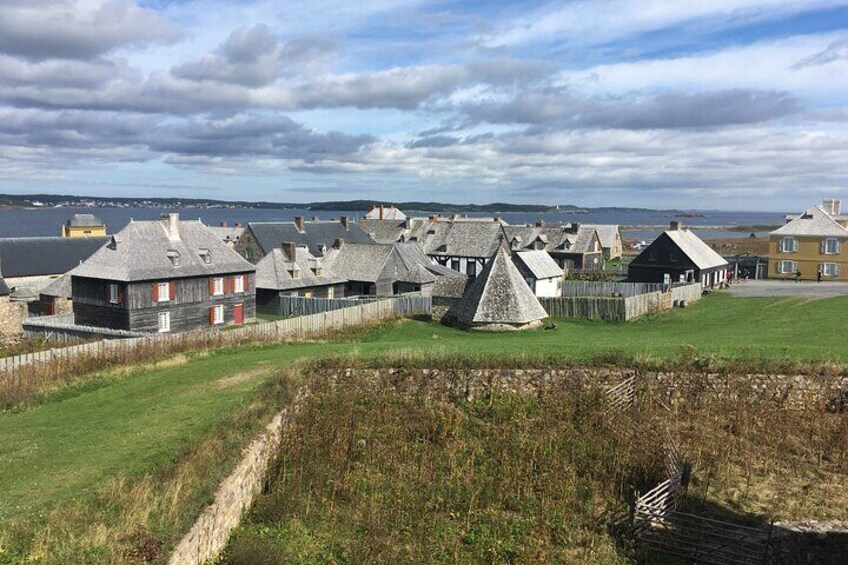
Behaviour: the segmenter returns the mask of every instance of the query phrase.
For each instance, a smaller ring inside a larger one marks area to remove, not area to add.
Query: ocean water
[[[746,237],[749,232],[712,228],[732,226],[778,225],[784,224],[784,213],[702,211],[694,212],[683,217],[677,212],[647,211],[591,211],[565,212],[557,213],[507,213],[499,215],[510,224],[532,223],[541,218],[547,223],[572,222],[622,225],[625,237],[651,240],[674,220],[681,221],[703,238],[732,237]],[[63,223],[75,213],[92,213],[105,222],[109,233],[117,232],[132,220],[151,220],[170,210],[154,208],[64,208],[0,209],[0,237],[59,236]],[[230,225],[240,222],[244,224],[253,221],[286,221],[300,215],[309,219],[316,216],[326,220],[346,215],[354,220],[365,215],[360,211],[325,211],[317,212],[304,209],[270,210],[215,208],[203,209],[191,208],[179,210],[182,219],[199,219],[208,225],[216,226],[224,222]],[[406,211],[411,216],[427,216],[427,211]],[[471,216],[491,216],[491,214],[467,214]],[[767,232],[759,231],[757,236],[766,236]]]

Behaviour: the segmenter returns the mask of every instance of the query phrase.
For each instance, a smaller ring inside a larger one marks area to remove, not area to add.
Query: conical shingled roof
[[[522,325],[539,321],[549,316],[525,281],[509,256],[507,249],[502,244],[492,258],[484,267],[480,274],[469,286],[458,307],[457,319],[460,324],[471,326],[490,324]]]

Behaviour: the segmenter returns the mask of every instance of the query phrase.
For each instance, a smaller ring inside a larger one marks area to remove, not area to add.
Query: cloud
[[[56,59],[92,59],[106,54],[120,47],[144,45],[154,43],[172,43],[182,36],[178,28],[162,19],[155,11],[141,8],[128,0],[4,0],[0,6],[0,52],[33,60]]]
[[[827,65],[836,61],[848,59],[848,39],[843,39],[834,41],[821,51],[803,59],[791,66],[791,70],[799,70],[811,66]]]

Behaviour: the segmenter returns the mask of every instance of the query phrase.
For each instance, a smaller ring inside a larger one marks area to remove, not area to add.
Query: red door
[[[234,321],[235,325],[242,325],[244,322],[244,304],[234,305]]]

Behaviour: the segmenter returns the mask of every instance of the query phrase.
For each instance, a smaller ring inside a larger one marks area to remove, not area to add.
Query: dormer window
[[[323,267],[317,267],[313,269],[313,274],[317,277],[322,277],[324,276],[324,272]]]
[[[170,250],[166,253],[169,259],[174,267],[179,267],[181,263],[180,260],[180,254],[176,251]]]
[[[300,279],[301,277],[301,273],[300,269],[296,268],[290,271],[290,272],[292,279]]]
[[[211,264],[212,260],[211,253],[209,249],[201,249],[199,252],[200,257],[204,264]]]

